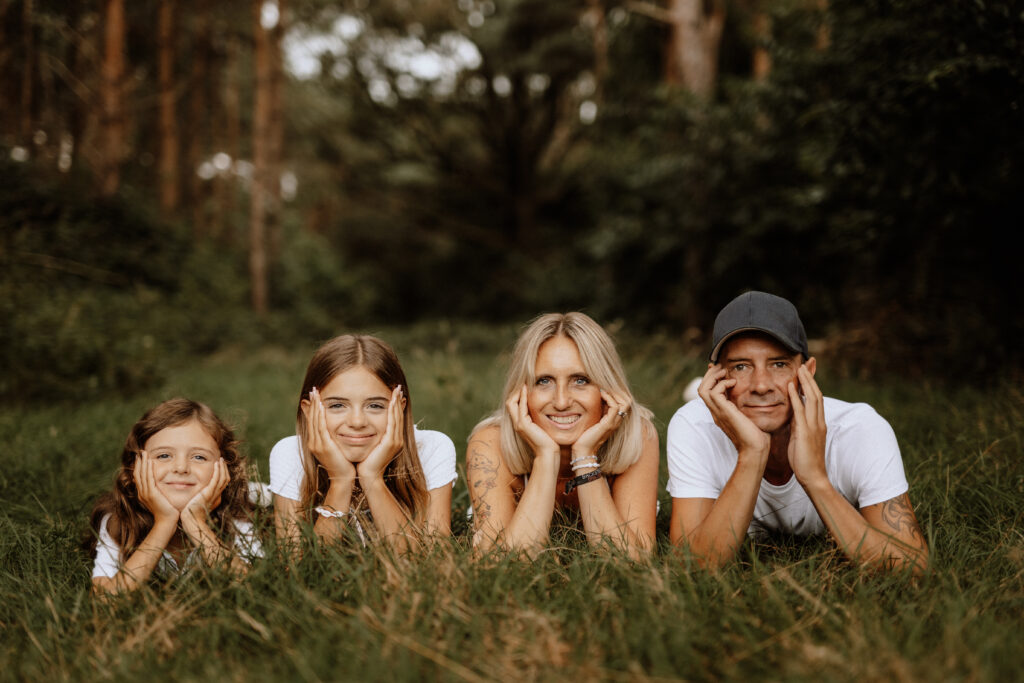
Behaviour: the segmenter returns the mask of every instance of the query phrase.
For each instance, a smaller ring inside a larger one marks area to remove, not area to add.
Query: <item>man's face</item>
[[[736,380],[736,384],[728,391],[728,397],[740,411],[764,432],[771,434],[788,425],[792,416],[792,408],[788,390],[789,385],[796,384],[799,393],[797,370],[803,363],[801,353],[794,354],[768,335],[750,334],[735,337],[729,340],[720,353],[719,362],[726,371],[726,378]],[[816,367],[815,358],[810,358],[805,364],[813,376]]]

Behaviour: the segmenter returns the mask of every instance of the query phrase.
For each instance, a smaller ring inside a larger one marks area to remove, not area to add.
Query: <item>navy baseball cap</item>
[[[763,292],[750,291],[735,298],[720,311],[714,322],[712,346],[710,361],[716,364],[723,345],[735,335],[746,332],[759,332],[768,334],[793,353],[800,353],[805,359],[809,357],[808,345],[805,330],[794,305],[784,298]]]

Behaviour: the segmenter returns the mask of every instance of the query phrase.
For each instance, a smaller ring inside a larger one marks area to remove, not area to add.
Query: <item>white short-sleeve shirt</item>
[[[907,492],[908,486],[896,437],[889,423],[867,404],[846,402],[826,397],[824,407],[827,428],[825,458],[828,479],[840,494],[855,507],[862,508],[886,501]],[[702,399],[695,399],[682,406],[671,419],[667,434],[667,456],[669,471],[668,491],[673,498],[717,498],[735,469],[738,459],[737,450],[726,434],[717,426]],[[801,535],[825,532],[825,526],[808,496],[794,476],[778,487],[762,479],[748,535],[772,529]]]
[[[451,439],[442,432],[415,428],[414,433],[421,466],[425,477],[427,491],[453,484],[457,478],[455,446]],[[285,498],[297,501],[301,500],[301,489],[304,477],[299,439],[296,434],[282,439],[273,447],[270,456],[270,488],[272,492]]]
[[[107,514],[101,521],[96,549],[96,554],[92,574],[93,578],[103,577],[112,578],[118,573],[127,558],[121,556],[121,548],[109,532],[108,525],[111,515]],[[236,551],[241,558],[248,562],[263,555],[262,546],[252,523],[245,520],[235,520],[233,524],[235,528],[234,546]],[[159,576],[168,576],[181,571],[172,555],[164,550],[154,572]],[[185,566],[189,566],[193,557],[199,549],[195,549],[186,559]]]

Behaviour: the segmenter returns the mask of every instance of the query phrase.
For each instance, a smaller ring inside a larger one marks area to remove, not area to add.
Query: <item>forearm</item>
[[[576,487],[585,534],[590,545],[598,545],[607,541],[624,551],[634,560],[649,556],[652,545],[653,533],[639,533],[619,512],[606,479],[603,477]]]
[[[141,543],[113,577],[97,577],[93,579],[93,587],[95,591],[113,594],[135,590],[149,579],[177,529],[177,521],[156,523]]]
[[[199,515],[186,510],[182,516],[182,527],[189,539],[198,547],[200,555],[207,566],[215,566],[228,563],[233,570],[237,568],[232,561],[232,551],[222,543],[210,528],[205,514]]]
[[[871,525],[868,520],[843,497],[825,477],[806,484],[801,482],[830,534],[845,555],[858,564],[866,567],[899,568],[910,568],[918,574],[927,567],[927,551],[922,538],[919,546],[912,545]]]
[[[504,548],[524,550],[532,556],[547,543],[554,509],[557,480],[558,457],[557,453],[552,456],[539,456],[535,458],[531,473],[522,495],[509,523],[499,537],[498,541]]]
[[[374,525],[377,531],[391,547],[400,553],[404,553],[416,548],[420,545],[413,523],[384,482],[382,476],[360,481],[373,517]]]
[[[716,569],[724,566],[734,558],[745,538],[752,519],[764,469],[764,461],[749,462],[741,459],[705,519],[685,535],[688,546],[703,566]]]
[[[323,502],[318,506],[330,511],[348,514],[351,504],[351,500],[355,482],[355,476],[332,477]],[[322,515],[315,511],[314,533],[323,540],[340,538],[344,533],[346,516],[335,517]]]

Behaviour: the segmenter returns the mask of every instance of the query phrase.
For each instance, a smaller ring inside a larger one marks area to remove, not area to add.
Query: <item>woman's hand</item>
[[[388,404],[386,429],[381,439],[365,458],[362,462],[356,463],[356,470],[361,481],[380,477],[393,458],[401,451],[405,444],[404,433],[404,408],[405,402],[402,388],[399,384],[393,390]]]
[[[538,425],[532,419],[529,414],[527,397],[528,393],[525,383],[520,391],[512,395],[506,402],[506,408],[510,415],[513,426],[517,433],[524,438],[534,451],[535,456],[546,454],[559,455],[560,449],[557,443]]]
[[[601,389],[601,396],[606,406],[605,412],[601,419],[582,434],[573,445],[572,449],[574,457],[582,457],[594,455],[603,444],[622,423],[631,408],[631,402],[616,395]]]
[[[356,475],[356,468],[335,440],[327,427],[326,410],[322,402],[318,389],[314,387],[310,392],[308,401],[303,407],[307,429],[307,442],[305,446],[313,456],[327,471],[328,475],[331,479],[340,478],[347,478],[354,479]]]
[[[154,515],[154,524],[166,522],[177,524],[180,514],[178,510],[158,488],[153,470],[153,463],[146,451],[142,450],[137,457],[133,470],[133,475],[140,503]]]

